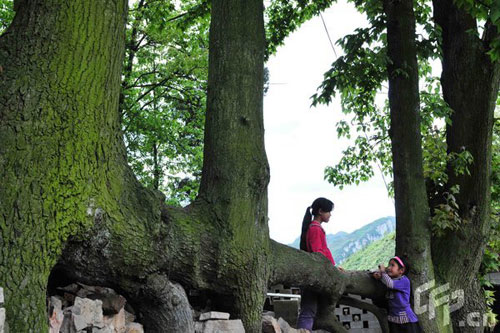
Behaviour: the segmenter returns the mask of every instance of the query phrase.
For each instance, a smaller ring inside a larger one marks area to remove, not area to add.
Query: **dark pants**
[[[418,333],[422,332],[422,331],[418,322],[412,323],[398,324],[390,322],[389,323],[389,329],[390,333]]]
[[[318,297],[317,294],[311,291],[304,289],[301,294],[300,312],[297,321],[297,329],[302,329],[300,328],[306,329],[312,331],[313,325],[317,310]]]

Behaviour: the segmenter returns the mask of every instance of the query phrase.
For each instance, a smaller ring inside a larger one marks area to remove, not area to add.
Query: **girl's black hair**
[[[301,236],[300,243],[300,249],[306,251],[307,251],[306,238],[307,232],[313,216],[318,216],[320,208],[324,212],[328,212],[332,211],[334,206],[333,202],[325,198],[320,197],[315,200],[314,201],[311,206],[307,208],[303,219]]]
[[[407,275],[410,269],[407,259],[405,256],[398,256],[399,258],[403,263],[404,267],[404,271],[403,275]],[[397,262],[399,261],[393,258],[395,257],[392,257],[391,260],[394,260],[398,267],[401,269],[403,268],[399,262]]]

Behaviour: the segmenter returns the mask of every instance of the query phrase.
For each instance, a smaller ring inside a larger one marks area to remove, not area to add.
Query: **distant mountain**
[[[333,234],[326,234],[327,242],[330,249],[330,245],[329,245],[331,242],[335,242],[339,240],[343,239],[348,235],[350,235],[348,233],[341,231],[340,232]],[[300,248],[300,235],[293,243],[289,244],[288,245],[295,248]]]
[[[351,233],[341,232],[334,234],[327,234],[326,236],[328,247],[329,247],[336,262],[339,264],[358,251],[366,247],[373,242],[382,238],[389,233],[395,231],[395,218],[391,216],[388,217],[380,218]],[[300,237],[288,245],[299,249]]]
[[[392,232],[383,237],[383,238],[373,242],[363,249],[353,254],[342,263],[342,267],[348,270],[371,270],[376,269],[378,264],[382,263],[387,266],[389,259],[395,255],[395,232]]]

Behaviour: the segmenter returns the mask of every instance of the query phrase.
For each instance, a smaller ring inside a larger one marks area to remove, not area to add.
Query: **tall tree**
[[[1,234],[0,283],[5,289],[8,321],[13,332],[46,331],[45,302],[47,280],[51,269],[56,262],[68,237],[82,233],[93,224],[86,211],[94,204],[101,205],[105,198],[116,198],[126,168],[116,162],[124,157],[124,151],[120,139],[117,113],[108,111],[118,107],[118,99],[126,6],[126,1],[105,2],[75,1],[68,3],[53,1],[15,1],[14,8],[17,12],[12,24],[0,38],[0,139],[2,143],[0,150],[0,226]]]
[[[397,222],[396,233],[396,254],[405,254],[413,270],[411,274],[413,285],[419,286],[435,278],[431,255],[431,235],[429,221],[430,216],[423,172],[422,150],[419,109],[418,67],[415,40],[415,19],[413,9],[413,1],[399,1],[385,0],[384,9],[387,16],[387,54],[390,60],[387,67],[389,86],[389,98],[391,121],[391,132],[395,201]],[[441,331],[435,321],[429,321],[425,318],[421,320],[424,331]]]
[[[457,211],[461,221],[460,228],[454,233],[448,233],[443,237],[435,238],[433,244],[433,260],[440,280],[449,282],[452,288],[463,290],[466,296],[464,306],[452,314],[453,325],[456,330],[463,330],[461,323],[469,323],[472,312],[480,314],[479,318],[473,318],[481,324],[484,311],[484,296],[480,288],[477,275],[490,229],[491,173],[493,120],[500,83],[500,62],[491,55],[499,52],[494,43],[500,39],[500,19],[495,11],[494,1],[491,5],[491,15],[487,17],[482,36],[470,32],[478,30],[478,22],[474,12],[464,7],[459,7],[460,2],[446,1],[433,1],[435,19],[442,31],[442,59],[443,70],[441,78],[444,99],[452,109],[451,122],[446,129],[446,140],[448,153],[455,153],[465,150],[471,154],[473,160],[466,173],[458,173],[453,170],[453,166],[448,166],[448,180],[443,191],[451,192],[454,187],[458,189],[456,196]],[[445,254],[449,248],[456,249],[457,254],[451,257]]]
[[[377,164],[385,175],[393,173],[397,220],[397,252],[408,256],[414,267],[412,278],[415,288],[426,282],[435,287],[449,286],[451,292],[465,295],[465,305],[451,314],[452,326],[445,325],[450,318],[446,313],[439,313],[436,320],[426,312],[421,315],[421,319],[428,331],[476,331],[481,324],[484,311],[484,295],[477,276],[493,220],[490,215],[491,155],[493,117],[499,84],[500,8],[497,1],[383,1],[362,1],[353,2],[367,17],[371,26],[358,29],[338,42],[346,54],[337,59],[326,74],[320,92],[314,96],[314,103],[329,103],[336,91],[340,93],[344,112],[353,114],[354,131],[359,133],[354,146],[348,149],[338,165],[326,170],[326,177],[333,183],[341,186],[367,180],[374,175],[373,167]],[[286,17],[285,31],[292,31],[313,14],[317,14],[328,1],[277,1],[271,7],[270,16],[276,28],[281,17]],[[375,97],[385,82],[389,81],[389,107],[382,109],[376,106]],[[440,82],[431,77],[429,59],[442,58],[443,71]],[[347,121],[340,121],[337,129],[340,136],[350,137],[352,130]],[[285,33],[271,33],[273,45],[279,45]],[[419,96],[419,76],[424,77],[426,86]],[[437,129],[435,119],[441,119],[447,125]],[[420,35],[415,35],[415,21],[419,24]]]

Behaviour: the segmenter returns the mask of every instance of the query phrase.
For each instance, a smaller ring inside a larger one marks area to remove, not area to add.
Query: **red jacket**
[[[327,245],[325,232],[322,227],[320,223],[316,221],[312,221],[308,229],[306,236],[306,243],[308,252],[318,252],[322,254],[330,260],[335,267],[335,262],[331,253]]]

